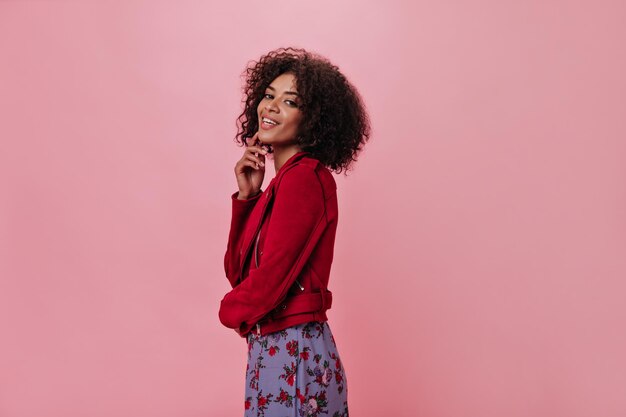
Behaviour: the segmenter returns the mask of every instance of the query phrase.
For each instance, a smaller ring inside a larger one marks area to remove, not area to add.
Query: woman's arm
[[[224,266],[226,275],[232,287],[236,286],[240,273],[239,263],[241,255],[239,251],[247,218],[263,192],[261,188],[265,171],[264,164],[266,151],[257,145],[258,141],[258,131],[249,141],[240,160],[236,163],[234,170],[239,190],[231,196],[232,204],[232,216],[227,248],[224,258]]]
[[[254,196],[247,199],[238,199],[239,191],[231,195],[232,205],[232,214],[229,234],[226,252],[224,258],[224,265],[225,273],[232,287],[237,286],[237,281],[240,275],[240,249],[242,242],[246,221],[259,198],[263,194],[263,190]]]
[[[297,165],[285,173],[276,191],[271,217],[265,240],[263,261],[259,267],[250,271],[249,275],[222,299],[219,313],[220,321],[228,328],[239,328],[244,324],[250,327],[277,306],[282,301],[304,265],[327,224],[326,220],[325,203],[322,186],[314,170],[308,166]]]

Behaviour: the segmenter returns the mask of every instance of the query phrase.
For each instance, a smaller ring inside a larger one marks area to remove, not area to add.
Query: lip
[[[268,119],[276,123],[277,124],[278,124],[280,123],[276,120],[266,115],[262,115],[261,118],[261,119],[264,118]]]
[[[273,125],[265,123],[266,122],[261,122],[260,127],[263,130],[269,130],[276,127],[278,125]]]
[[[279,124],[278,122],[271,118],[266,116],[262,116],[261,120],[260,125],[259,127],[264,130],[269,130],[275,127]],[[268,124],[262,121],[263,118],[266,118],[276,123],[275,125]]]

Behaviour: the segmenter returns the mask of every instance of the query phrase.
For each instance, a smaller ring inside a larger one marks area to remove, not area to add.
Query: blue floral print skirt
[[[302,417],[319,416],[348,417],[346,376],[337,349],[335,341],[327,322],[308,322],[262,336],[252,332],[247,335],[248,347],[248,360],[246,370],[245,405],[244,417]]]

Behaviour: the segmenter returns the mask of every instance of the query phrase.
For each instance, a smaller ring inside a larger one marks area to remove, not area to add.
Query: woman
[[[226,275],[233,289],[221,301],[219,319],[227,327],[232,328],[248,341],[248,361],[246,369],[245,416],[348,416],[346,375],[325,314],[332,304],[332,294],[328,288],[338,216],[336,186],[331,170],[339,173],[348,169],[370,134],[369,120],[359,94],[334,65],[324,58],[301,49],[281,48],[267,54],[246,69],[245,108],[238,120],[241,126],[236,139],[246,147],[242,157],[234,167],[239,190],[232,195],[232,217],[224,263]],[[276,174],[265,190],[261,190],[268,155],[273,157]]]

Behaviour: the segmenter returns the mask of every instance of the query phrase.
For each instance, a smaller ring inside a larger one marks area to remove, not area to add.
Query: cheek
[[[290,124],[293,128],[297,128],[301,122],[302,118],[300,114],[299,114],[291,118]]]

